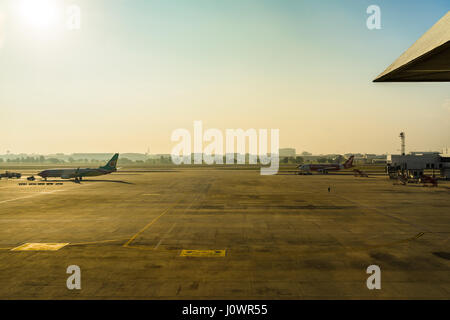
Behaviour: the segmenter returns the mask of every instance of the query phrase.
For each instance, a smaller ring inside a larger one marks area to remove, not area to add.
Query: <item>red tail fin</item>
[[[344,164],[344,168],[349,168],[353,166],[353,162],[354,156],[352,155]]]

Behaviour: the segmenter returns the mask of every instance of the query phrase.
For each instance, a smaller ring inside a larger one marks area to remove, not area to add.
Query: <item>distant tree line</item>
[[[103,165],[108,159],[104,160],[88,159],[75,159],[71,157],[63,159],[53,157],[37,156],[36,157],[30,156],[11,158],[6,159],[0,158],[0,163],[14,163],[37,164],[70,164],[74,163],[81,164],[90,164]],[[280,164],[292,164],[315,163],[341,163],[345,161],[344,157],[340,155],[332,157],[319,157],[314,160],[305,160],[305,158],[301,156],[291,157],[280,157]],[[134,160],[124,157],[119,157],[118,164],[123,165],[142,164],[151,165],[172,164],[172,159],[168,156],[158,156],[160,157],[155,157],[144,160]],[[249,164],[249,156],[248,153],[245,157],[245,163]],[[223,163],[226,164],[226,157],[223,155]],[[259,165],[259,160],[257,157],[256,161]],[[235,161],[236,163],[236,156]]]
[[[53,157],[48,157],[40,156],[34,157],[26,156],[28,157],[24,157],[10,158],[6,159],[0,158],[0,163],[26,163],[43,164],[47,163],[54,164],[62,164],[67,163],[82,162],[80,163],[98,162],[97,160],[91,159],[92,160],[86,159],[78,159],[76,160],[72,158],[68,158],[67,160],[55,158]]]
[[[27,156],[25,157],[8,158],[6,159],[0,158],[0,163],[10,163],[33,164],[69,164],[73,163],[82,164],[94,164],[103,165],[110,159],[100,160],[83,158],[85,159],[75,159],[71,157],[64,159],[60,159],[53,157],[35,156],[37,157]],[[118,164],[126,165],[127,164],[171,164],[172,162],[170,158],[161,156],[160,157],[143,160],[131,160],[125,157],[119,157]]]

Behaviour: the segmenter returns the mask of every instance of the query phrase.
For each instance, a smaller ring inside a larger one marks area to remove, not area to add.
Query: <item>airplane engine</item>
[[[72,175],[61,175],[61,178],[64,179],[68,179],[72,178]]]

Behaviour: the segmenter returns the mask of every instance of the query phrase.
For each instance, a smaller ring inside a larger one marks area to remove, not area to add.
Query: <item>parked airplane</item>
[[[87,168],[79,169],[81,168],[73,169],[52,169],[41,171],[38,175],[46,180],[50,177],[58,177],[64,179],[68,179],[75,178],[76,183],[77,182],[81,181],[83,177],[98,176],[108,174],[117,171],[117,162],[119,155],[117,152],[108,162],[105,166],[102,166],[98,168]]]
[[[298,170],[299,169],[304,173],[310,174],[312,170],[313,171],[316,171],[320,173],[326,174],[330,171],[336,171],[353,167],[353,161],[354,157],[353,155],[343,164],[305,164],[298,166]]]

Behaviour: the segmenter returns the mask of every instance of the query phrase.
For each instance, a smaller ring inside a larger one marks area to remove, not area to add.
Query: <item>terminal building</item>
[[[411,152],[410,154],[396,155],[388,155],[387,160],[387,170],[389,174],[394,173],[400,173],[405,174],[409,177],[414,178],[419,178],[423,175],[425,170],[438,174],[442,179],[450,179],[450,157],[445,157],[438,152]]]

